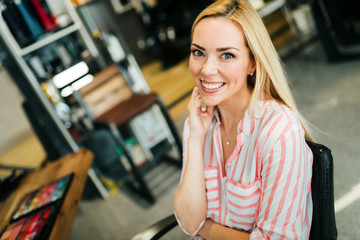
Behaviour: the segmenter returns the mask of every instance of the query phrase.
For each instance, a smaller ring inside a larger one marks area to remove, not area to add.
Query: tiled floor
[[[340,199],[353,190],[353,187],[359,184],[360,157],[360,126],[359,122],[360,114],[360,60],[348,61],[330,64],[326,60],[325,56],[319,43],[315,43],[298,56],[285,60],[285,64],[289,70],[292,87],[300,110],[313,126],[320,142],[329,147],[332,151],[334,159],[335,194],[336,206],[340,206]],[[71,240],[90,239],[129,239],[138,232],[162,218],[172,213],[172,200],[181,172],[170,166],[166,172],[166,167],[162,164],[163,169],[159,171],[168,173],[166,190],[158,192],[157,201],[154,205],[149,205],[137,198],[131,196],[122,191],[118,192],[114,197],[107,201],[97,198],[90,200],[81,200],[71,235]],[[336,216],[339,235],[338,239],[347,240],[353,240],[360,239],[360,220],[359,216],[360,212],[359,190],[352,193],[354,198],[348,198],[349,204],[337,211]],[[163,239],[188,239],[177,227]],[[180,131],[182,122],[186,114],[176,121]]]

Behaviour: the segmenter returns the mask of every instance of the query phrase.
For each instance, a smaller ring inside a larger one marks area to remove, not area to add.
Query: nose
[[[218,70],[218,65],[217,67],[216,59],[212,58],[213,57],[208,57],[204,63],[202,67],[202,71],[201,71],[203,75],[208,76],[216,74]]]

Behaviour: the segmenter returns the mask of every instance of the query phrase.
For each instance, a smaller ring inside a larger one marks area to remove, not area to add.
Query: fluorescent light
[[[94,77],[92,76],[94,75],[88,74],[72,84],[71,86],[72,86],[74,90],[78,90],[88,84],[93,81]]]
[[[62,97],[66,97],[72,94],[73,92],[72,88],[73,87],[69,86],[67,87],[63,89],[62,89],[60,93]]]
[[[76,91],[93,81],[94,77],[92,76],[94,75],[88,74],[87,75],[74,82],[71,86],[65,87],[60,93],[62,97],[67,97],[72,94],[74,90]]]
[[[53,78],[54,85],[58,88],[61,88],[71,83],[77,79],[83,76],[88,73],[89,69],[86,63],[84,62],[79,62],[79,63],[56,75]]]

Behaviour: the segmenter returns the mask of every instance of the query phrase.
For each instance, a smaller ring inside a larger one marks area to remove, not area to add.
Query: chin
[[[201,99],[202,103],[203,103],[210,107],[216,106],[220,104],[221,103],[223,99],[223,95],[220,93],[208,93],[204,92],[201,88],[200,93]]]
[[[216,104],[211,104],[203,103],[208,107],[216,107],[218,105]]]
[[[213,107],[217,106],[219,103],[220,102],[216,101],[206,98],[202,98],[201,100],[203,104],[207,105],[205,106]]]

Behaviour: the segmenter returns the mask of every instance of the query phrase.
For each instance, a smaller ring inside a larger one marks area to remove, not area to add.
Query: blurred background
[[[27,0],[0,0],[1,15],[0,22],[0,184],[0,211],[9,197],[16,189],[24,171],[34,171],[46,163],[55,161],[65,155],[84,147],[94,152],[94,160],[77,209],[69,239],[131,239],[137,233],[173,212],[172,201],[180,177],[181,165],[181,137],[184,120],[188,117],[186,109],[194,83],[188,69],[188,61],[191,25],[198,13],[213,1],[135,0]],[[360,114],[360,4],[354,1],[322,0],[249,0],[261,17],[284,64],[299,110],[312,126],[318,142],[331,149],[334,160],[334,191],[336,219],[339,239],[359,240],[360,188],[359,172]],[[179,228],[175,228],[163,239],[188,239]],[[134,99],[138,94],[146,96],[143,101]]]

